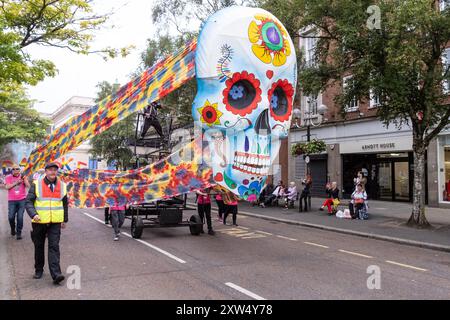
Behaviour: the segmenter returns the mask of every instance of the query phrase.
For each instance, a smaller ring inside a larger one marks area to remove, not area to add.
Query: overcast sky
[[[48,78],[36,86],[29,88],[30,98],[38,100],[34,107],[41,112],[51,113],[71,97],[76,95],[80,96],[95,97],[97,83],[104,80],[111,82],[117,81],[122,84],[128,80],[131,73],[135,71],[140,63],[140,54],[145,48],[147,39],[153,37],[157,28],[151,23],[151,8],[154,0],[97,0],[94,5],[96,13],[105,13],[114,8],[117,12],[113,15],[108,23],[114,25],[113,29],[102,30],[96,34],[93,49],[102,48],[109,46],[117,48],[135,44],[136,48],[128,57],[112,59],[105,62],[99,55],[79,55],[63,49],[35,46],[28,50],[34,58],[48,59],[54,62],[59,71],[58,75],[53,78]]]

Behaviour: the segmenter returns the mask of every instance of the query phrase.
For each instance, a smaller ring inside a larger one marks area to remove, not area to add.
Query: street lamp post
[[[317,109],[317,113],[312,113],[310,109],[304,112],[305,116],[304,118],[306,126],[307,132],[306,136],[308,144],[311,139],[311,125],[317,127],[323,123],[324,119],[323,115],[326,113],[328,109],[326,105],[322,104]],[[293,112],[294,118],[295,119],[294,126],[297,128],[301,128],[298,122],[301,117],[302,113],[300,109],[295,108]],[[304,158],[306,166],[306,175],[310,175],[309,156],[304,154]],[[311,209],[311,197],[309,194],[308,200],[308,204]],[[318,119],[317,124],[312,120]],[[301,203],[298,205],[301,206]]]

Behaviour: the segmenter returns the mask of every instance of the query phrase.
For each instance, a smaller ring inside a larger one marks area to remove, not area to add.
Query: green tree
[[[196,93],[196,83],[195,79],[192,79],[184,85],[169,94],[161,100],[163,107],[160,112],[162,119],[170,117],[179,125],[185,125],[193,122],[191,111],[192,104]],[[168,35],[160,35],[155,39],[149,39],[146,50],[141,55],[142,63],[145,68],[150,67],[160,59],[175,51],[182,46],[194,36],[191,34],[186,34],[172,37]],[[163,127],[166,123],[162,123]]]
[[[199,31],[197,30],[192,30],[192,26],[205,21],[210,15],[223,8],[235,5],[251,5],[256,2],[252,0],[194,0],[156,0],[152,10],[152,18],[154,23],[158,26],[160,30],[166,29],[171,26],[175,27],[180,34],[184,34]]]
[[[425,155],[430,142],[449,123],[450,111],[449,98],[442,86],[446,81],[450,81],[449,66],[442,63],[443,51],[450,42],[450,10],[439,11],[436,0],[380,0],[376,1],[362,0],[357,1],[351,0],[330,1],[326,0],[291,0],[293,1],[261,1],[262,5],[267,7],[287,25],[292,24],[290,32],[312,26],[318,33],[318,42],[315,52],[315,64],[307,65],[301,61],[299,81],[305,94],[316,93],[333,85],[342,86],[343,76],[351,74],[351,79],[342,93],[335,99],[345,116],[345,106],[354,98],[368,101],[371,91],[380,98],[381,103],[377,110],[379,118],[387,126],[392,124],[398,127],[406,125],[412,128],[414,161],[413,206],[409,224],[422,227],[429,226],[425,213]],[[290,9],[299,16],[291,21],[287,13]],[[276,6],[269,8],[275,2]]]
[[[91,144],[92,148],[89,152],[95,157],[99,157],[105,159],[108,165],[116,164],[116,170],[126,170],[132,167],[132,162],[133,154],[128,146],[129,142],[129,139],[134,137],[135,129],[134,121],[135,117],[134,115],[130,115],[129,117],[112,126],[107,130],[103,132],[91,139]],[[119,89],[120,85],[117,83],[112,84],[104,80],[97,85],[98,90],[96,100],[97,103]]]
[[[30,0],[26,1],[8,0],[0,0],[0,58],[2,62],[0,68],[0,82],[7,81],[33,85],[42,80],[47,76],[55,76],[56,68],[52,61],[44,60],[34,60],[25,49],[31,45],[38,45],[62,48],[81,54],[96,53],[102,54],[106,57],[115,57],[120,54],[124,55],[128,53],[129,48],[115,49],[109,47],[97,50],[93,50],[90,45],[94,32],[104,25],[110,14],[98,15],[94,13],[90,0]]]
[[[40,45],[61,48],[82,54],[97,53],[107,57],[115,57],[120,54],[125,56],[131,47],[121,49],[105,48],[97,50],[92,49],[90,43],[96,30],[105,24],[110,14],[98,15],[93,13],[92,0],[29,0],[25,1],[11,0],[0,0],[0,109],[5,113],[1,115],[2,121],[14,121],[7,126],[2,124],[0,131],[0,145],[6,141],[10,142],[19,139],[27,141],[34,141],[41,139],[48,123],[43,119],[31,108],[32,102],[28,100],[24,89],[24,85],[35,85],[46,77],[55,75],[57,71],[53,62],[45,59],[33,59],[27,49],[33,45]]]
[[[13,88],[7,88],[4,90],[0,85],[0,149],[2,149],[6,144],[20,140],[27,142],[34,142],[44,138],[47,133],[46,129],[50,126],[50,121],[40,116],[37,111],[30,107],[30,102],[24,91],[20,86],[16,86]]]

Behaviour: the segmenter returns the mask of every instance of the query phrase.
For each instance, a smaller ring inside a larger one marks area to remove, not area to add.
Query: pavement
[[[29,233],[31,226],[29,218],[25,217],[23,240],[15,240],[9,233],[5,211],[6,203],[4,195],[0,193],[0,216],[1,236],[0,256],[7,261],[8,290],[6,299],[37,300],[45,299],[58,300],[62,299],[79,300],[115,299],[229,300],[267,299],[271,300],[314,299],[450,299],[450,253],[414,247],[351,235],[238,214],[238,226],[223,225],[214,217],[213,222],[216,235],[191,236],[187,228],[145,229],[140,240],[130,238],[130,220],[126,220],[120,241],[113,241],[113,231],[103,223],[103,210],[93,209],[70,209],[68,227],[62,231],[61,244],[61,267],[67,278],[60,286],[53,285],[46,266],[43,279],[33,280],[33,247]],[[186,210],[183,214],[187,220],[195,211]]]
[[[241,201],[239,205],[239,214],[264,219],[326,230],[399,243],[409,245],[450,252],[450,209],[432,208],[426,207],[426,216],[432,227],[425,229],[414,228],[406,225],[411,213],[412,203],[377,201],[373,200],[369,201],[369,220],[360,220],[342,219],[328,215],[327,211],[318,211],[324,199],[312,198],[311,205],[312,209],[307,212],[298,212],[298,202],[296,202],[295,208],[286,210],[282,207],[270,207],[262,208],[253,206],[247,202]],[[349,200],[343,200],[340,208],[345,208]],[[190,205],[194,206],[194,197],[190,197]],[[217,210],[217,206],[213,202],[213,210]]]

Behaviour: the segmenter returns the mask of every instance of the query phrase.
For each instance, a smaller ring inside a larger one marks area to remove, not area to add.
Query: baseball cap
[[[55,168],[59,169],[59,165],[55,162],[50,162],[45,165],[45,169],[48,169],[52,167],[57,167]]]

